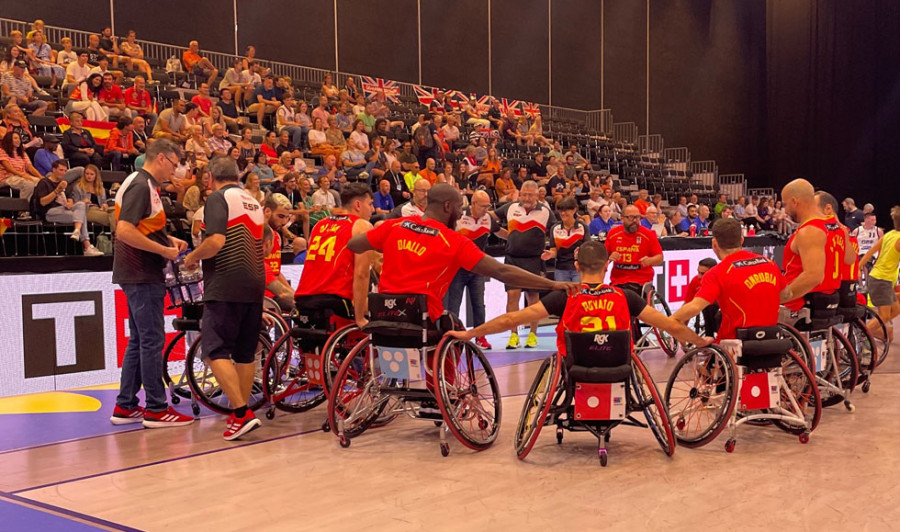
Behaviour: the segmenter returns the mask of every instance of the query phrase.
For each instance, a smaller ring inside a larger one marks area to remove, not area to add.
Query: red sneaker
[[[110,422],[115,425],[123,425],[143,422],[145,412],[143,408],[139,406],[134,409],[129,410],[116,405],[113,413],[110,418]]]
[[[489,350],[493,348],[489,342],[488,342],[484,336],[481,336],[476,338],[475,343],[480,348]]]
[[[175,410],[170,406],[166,411],[159,412],[144,411],[143,424],[144,428],[162,428],[182,426],[188,425],[194,422],[194,418],[180,413]]]
[[[233,413],[227,418],[226,425],[226,429],[223,435],[224,439],[228,441],[236,440],[250,432],[261,426],[261,422],[257,419],[252,411],[248,410],[245,416],[239,419]]]

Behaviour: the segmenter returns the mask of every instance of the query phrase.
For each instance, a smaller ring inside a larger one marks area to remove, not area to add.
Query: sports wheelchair
[[[829,294],[813,293],[806,296],[808,305],[795,312],[782,306],[779,316],[779,328],[792,341],[794,350],[803,355],[808,367],[815,373],[823,408],[843,403],[847,411],[852,412],[855,408],[849,398],[860,379],[860,369],[858,356],[853,346],[842,331],[843,317],[838,313],[839,301],[839,293]]]
[[[497,437],[501,419],[501,399],[498,382],[485,355],[475,344],[443,336],[428,317],[425,295],[411,294],[369,294],[370,321],[362,330],[367,336],[352,349],[337,371],[328,400],[328,423],[344,448],[349,447],[352,439],[359,436],[376,423],[385,424],[403,413],[412,418],[433,421],[440,429],[440,448],[442,456],[449,456],[450,449],[445,433],[451,432],[463,445],[477,451],[489,448]]]
[[[737,340],[722,340],[719,344],[691,350],[676,363],[666,385],[665,400],[674,423],[675,435],[680,445],[693,448],[705,445],[715,439],[726,427],[731,431],[725,446],[726,452],[734,452],[737,427],[743,423],[764,424],[772,423],[784,431],[799,435],[800,443],[807,443],[811,432],[818,424],[822,406],[814,376],[803,359],[793,348],[794,343],[776,326],[737,329]]]
[[[649,428],[667,456],[674,454],[676,444],[667,409],[648,371],[633,350],[630,331],[596,331],[578,333],[566,332],[567,357],[557,353],[543,361],[530,388],[516,429],[515,446],[518,459],[525,459],[534,445],[543,426],[555,424],[557,443],[562,444],[564,431],[586,431],[596,436],[598,443],[598,455],[601,465],[605,467],[608,461],[607,443],[612,429],[621,424]],[[639,411],[645,415],[646,423],[636,420],[632,414]]]
[[[670,358],[675,357],[679,347],[678,340],[670,334],[662,330],[641,323],[635,317],[633,329],[633,337],[637,339],[634,343],[634,350],[639,353],[649,349],[660,349]],[[641,296],[647,304],[666,316],[671,316],[671,312],[667,303],[659,294],[652,283],[648,282],[641,287]]]
[[[268,376],[265,382],[265,397],[270,406],[266,413],[267,419],[274,419],[275,409],[293,413],[310,410],[325,401],[340,364],[353,347],[364,337],[354,322],[335,315],[331,307],[297,309],[288,316],[293,326],[276,340],[268,354],[263,369],[263,374]],[[323,432],[331,431],[327,420],[323,425]]]

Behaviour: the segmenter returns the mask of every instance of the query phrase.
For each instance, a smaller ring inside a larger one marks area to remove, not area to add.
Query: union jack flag
[[[366,97],[372,99],[379,93],[384,94],[386,100],[396,103],[400,102],[398,97],[399,93],[399,88],[395,81],[387,80],[380,78],[374,78],[366,76],[361,76],[361,82],[362,88]]]
[[[537,117],[541,115],[541,111],[538,105],[532,102],[522,102],[522,109],[525,114],[529,115],[532,119]]]
[[[490,109],[491,105],[491,96],[479,96],[474,93],[469,93],[469,99],[476,99],[476,107],[480,113],[485,113]]]
[[[520,101],[516,100],[509,100],[506,98],[501,98],[501,109],[504,114],[509,115],[510,112],[512,112],[513,116],[519,116],[523,114],[520,108]]]
[[[428,106],[437,98],[438,89],[434,88],[430,89],[422,86],[414,85],[415,94],[420,104]]]

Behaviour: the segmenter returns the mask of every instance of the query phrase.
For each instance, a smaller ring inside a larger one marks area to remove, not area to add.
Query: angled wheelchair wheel
[[[793,343],[792,348],[795,352],[812,372],[815,373],[815,359],[813,355],[812,350],[806,337],[795,328],[789,325],[779,323],[778,325],[780,338],[789,340]]]
[[[308,371],[318,371],[314,369],[307,368],[306,360],[303,353],[297,347],[289,331],[280,337],[269,352],[262,373],[268,377],[264,380],[265,396],[268,403],[281,410],[295,413],[307,411],[321,404],[326,399],[324,389],[321,385],[310,383]]]
[[[678,350],[678,341],[670,334],[658,328],[653,328],[653,333],[657,340],[659,346],[670,358],[675,356]],[[649,291],[647,298],[648,305],[652,306],[656,310],[666,316],[671,316],[671,312],[666,301],[660,298],[658,291],[654,290]]]
[[[523,459],[528,455],[539,435],[552,405],[560,379],[560,357],[557,353],[543,360],[532,383],[527,396],[517,425],[515,437],[515,447],[518,458]]]
[[[631,391],[636,407],[643,411],[648,425],[666,455],[670,456],[674,455],[676,443],[667,407],[663,401],[648,371],[639,358],[633,354],[632,361]]]
[[[263,310],[262,323],[262,328],[266,332],[270,342],[272,345],[276,342],[286,333],[291,329],[287,322],[279,311],[274,311],[267,308]]]
[[[335,376],[332,390],[328,397],[328,423],[333,433],[341,438],[342,443],[361,434],[370,427],[383,412],[390,397],[380,391],[381,387],[387,385],[389,380],[382,374],[369,338],[366,338],[355,346],[344,360]]]
[[[782,390],[780,400],[783,405],[791,403],[791,397],[798,405],[806,422],[803,426],[774,418],[772,423],[782,430],[794,434],[800,434],[814,430],[817,426],[821,417],[822,405],[815,376],[802,357],[795,350],[791,350],[782,357],[782,374],[788,390]]]
[[[336,330],[328,339],[322,348],[323,367],[327,370],[324,373],[325,390],[326,394],[330,391],[339,368],[354,346],[368,337],[359,330],[358,326],[354,324],[350,324]]]
[[[187,399],[191,398],[191,393],[186,370],[186,332],[180,331],[171,341],[167,343],[163,352],[163,362],[164,366],[163,379],[166,386],[170,393],[170,399],[173,404],[178,404],[182,398]]]
[[[847,339],[853,347],[858,357],[860,373],[856,384],[865,386],[864,382],[868,382],[869,377],[874,371],[877,365],[878,355],[875,341],[871,334],[866,327],[864,322],[860,319],[856,319],[849,322],[849,328]],[[867,386],[864,391],[868,390]]]
[[[705,445],[715,439],[727,425],[736,403],[737,397],[736,369],[731,357],[715,345],[692,350],[677,362],[669,377],[664,394],[666,404],[673,423],[674,433],[679,445],[690,447],[699,447]]]
[[[855,350],[845,336],[835,328],[832,328],[832,346],[828,348],[836,350],[834,358],[838,367],[834,368],[829,355],[824,378],[848,394],[853,391],[859,378],[859,363]],[[820,392],[823,407],[833,406],[845,402],[845,396],[823,388]]]
[[[701,312],[689,321],[689,328],[697,334],[701,336],[705,335],[705,321],[704,314]]]
[[[502,401],[497,380],[487,359],[481,350],[473,343],[445,336],[438,345],[433,362],[433,374],[437,383],[436,399],[440,410],[449,429],[459,441],[471,449],[479,451],[489,448],[496,439],[500,427],[502,408]]]
[[[200,404],[219,414],[231,414],[234,409],[226,395],[220,386],[208,363],[202,356],[201,341],[199,335],[189,350],[186,359],[187,372],[191,391]],[[248,404],[248,408],[255,411],[266,403],[262,369],[271,346],[267,333],[260,331],[258,338],[257,345],[255,349],[254,362],[256,366],[256,374]]]
[[[890,348],[890,342],[887,327],[875,308],[865,306],[864,305],[865,314],[863,319],[867,325],[875,344],[875,349],[877,353],[877,358],[876,367],[881,365],[885,360]]]

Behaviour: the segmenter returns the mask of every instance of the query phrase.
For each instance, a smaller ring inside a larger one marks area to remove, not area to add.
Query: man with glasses
[[[115,200],[116,235],[112,282],[120,285],[127,299],[130,335],[122,364],[120,388],[111,422],[116,425],[140,423],[147,428],[160,428],[186,425],[193,422],[193,418],[179,413],[167,404],[163,373],[164,365],[160,363],[165,336],[164,306],[165,290],[164,268],[167,260],[173,260],[188,247],[185,242],[166,234],[166,217],[158,190],[170,180],[181,157],[180,147],[166,140],[157,140],[148,147],[144,166],[127,177],[118,190]],[[143,385],[147,407],[139,407],[137,393]]]
[[[431,184],[426,179],[418,179],[412,187],[412,198],[408,201],[397,206],[391,211],[387,218],[397,218],[413,216],[423,216],[427,203],[428,192],[431,188]]]
[[[639,209],[634,205],[629,205],[624,208],[622,218],[622,225],[614,227],[608,234],[605,243],[609,256],[609,260],[614,263],[610,275],[610,284],[634,291],[641,296],[644,283],[652,282],[654,275],[653,267],[663,264],[663,253],[656,233],[640,225],[641,215]]]

